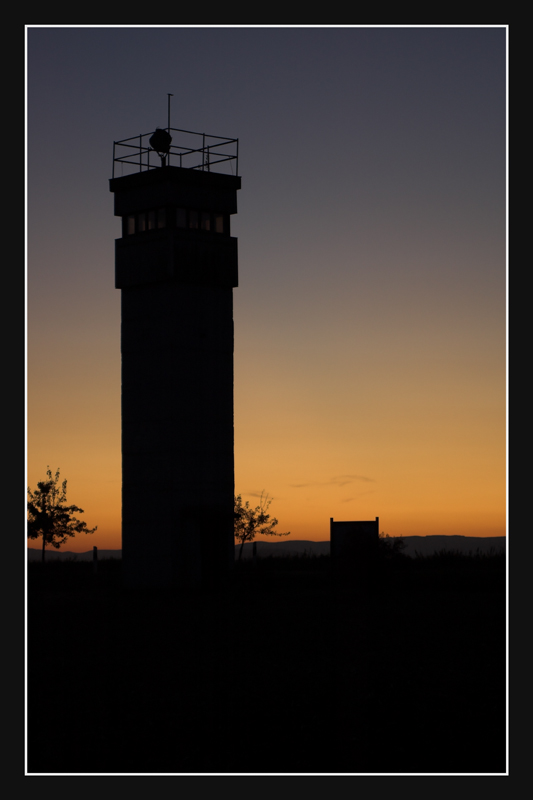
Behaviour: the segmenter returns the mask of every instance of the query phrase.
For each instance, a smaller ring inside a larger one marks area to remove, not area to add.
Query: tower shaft
[[[234,457],[233,388],[233,289],[237,284],[237,240],[230,236],[230,216],[236,212],[236,193],[240,186],[240,177],[167,166],[110,180],[110,188],[115,196],[115,214],[123,218],[123,236],[115,242],[116,286],[121,292],[122,422],[122,555],[125,581],[132,585],[191,586],[216,582],[225,575],[233,563]]]

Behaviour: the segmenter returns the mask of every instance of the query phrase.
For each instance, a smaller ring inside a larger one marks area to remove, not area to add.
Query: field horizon
[[[385,560],[369,574],[336,575],[328,557],[268,558],[237,563],[233,581],[218,590],[131,591],[122,587],[120,559],[103,560],[95,576],[90,563],[61,561],[28,564],[27,766],[29,774],[483,774],[504,774],[507,767],[506,714],[506,558],[436,556],[430,558]],[[60,691],[43,690],[42,674],[61,674]],[[62,746],[43,749],[45,738]],[[59,622],[49,608],[62,608]]]
[[[393,541],[399,538],[405,543],[404,554],[411,557],[432,555],[440,550],[455,551],[465,554],[478,552],[487,553],[493,550],[507,550],[507,536],[474,537],[457,535],[429,535],[423,536],[389,537]],[[253,545],[256,544],[257,555],[261,557],[270,556],[300,555],[329,555],[330,540],[320,540],[296,539],[290,540],[282,539],[270,540],[258,539],[253,543],[245,543],[242,556],[247,559],[253,557]],[[58,559],[91,560],[93,556],[93,548],[85,550],[55,549],[47,546],[45,558]],[[98,559],[121,558],[121,549],[98,549]],[[42,555],[42,546],[27,546],[27,557],[29,561],[41,560]],[[241,544],[235,544],[235,551],[237,560]]]

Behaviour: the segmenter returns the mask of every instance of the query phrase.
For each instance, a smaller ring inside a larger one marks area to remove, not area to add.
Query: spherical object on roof
[[[150,145],[158,154],[169,153],[172,138],[166,130],[158,128],[152,135],[149,140]]]

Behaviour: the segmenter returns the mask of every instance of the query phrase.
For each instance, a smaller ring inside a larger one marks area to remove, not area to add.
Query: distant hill
[[[404,554],[413,557],[431,555],[443,550],[463,553],[464,554],[505,550],[506,544],[506,537],[475,537],[437,535],[433,536],[414,536],[402,537],[405,544]],[[257,557],[296,555],[300,554],[317,555],[330,554],[330,540],[317,542],[304,540],[285,540],[281,541],[257,541]],[[252,557],[253,543],[246,543],[243,550],[243,559]],[[236,545],[236,554],[240,546]]]
[[[410,557],[431,555],[440,551],[452,551],[466,554],[485,553],[506,550],[506,537],[476,537],[436,535],[434,536],[411,536],[403,537],[406,546],[403,552]],[[330,540],[323,541],[297,540],[282,540],[280,541],[257,541],[257,557],[303,555],[328,555],[330,551]],[[46,549],[46,560],[68,560],[83,561],[92,560],[93,555],[92,549],[83,553]],[[121,558],[121,550],[108,550],[98,549],[98,559]],[[41,548],[28,548],[28,561],[41,561],[42,553]],[[246,543],[243,550],[243,558],[251,558],[253,553],[253,543]],[[236,556],[241,545],[236,545]]]
[[[403,552],[411,557],[432,555],[440,551],[457,552],[464,554],[488,553],[492,551],[498,552],[506,550],[506,537],[472,537],[456,535],[449,536],[445,535],[434,535],[432,536],[411,536],[403,537],[406,546]]]

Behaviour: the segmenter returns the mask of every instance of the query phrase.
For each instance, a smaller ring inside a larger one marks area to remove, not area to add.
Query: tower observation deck
[[[171,140],[164,152],[166,159],[166,166],[173,166],[201,171],[214,172],[233,175],[238,175],[238,139],[217,136],[168,127],[115,142],[113,148],[113,165],[112,178],[132,173],[155,169],[161,166],[161,153],[149,141],[159,131],[166,132]]]

